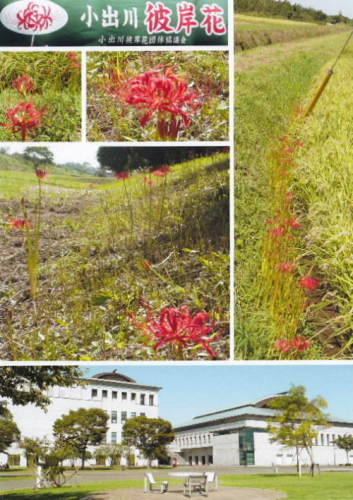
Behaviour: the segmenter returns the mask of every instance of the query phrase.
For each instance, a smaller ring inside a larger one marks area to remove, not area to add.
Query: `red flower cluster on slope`
[[[120,172],[115,175],[115,176],[117,180],[124,180],[128,178],[129,178],[130,174],[127,172]]]
[[[134,107],[139,110],[143,110],[144,114],[140,121],[141,126],[146,126],[155,113],[163,113],[163,118],[159,117],[159,126],[162,137],[167,133],[172,133],[176,136],[182,125],[189,128],[191,121],[190,115],[196,111],[200,105],[200,97],[195,93],[190,91],[187,82],[178,76],[169,68],[157,67],[138,76],[127,81],[123,87],[117,92],[112,91],[124,102]],[[171,113],[172,122],[165,115],[165,113]],[[180,115],[181,121],[175,119]],[[173,131],[169,129],[173,123]]]
[[[171,173],[171,167],[169,166],[163,166],[158,169],[153,171],[152,170],[152,174],[157,177],[164,177]]]
[[[24,75],[20,77],[19,77],[13,81],[13,86],[18,92],[24,96],[26,96],[27,92],[30,92],[34,90],[34,82],[31,76],[29,75]]]
[[[187,348],[193,346],[199,345],[214,359],[218,357],[210,344],[218,339],[220,334],[211,337],[210,335],[216,332],[217,326],[216,322],[212,320],[209,314],[205,312],[199,312],[192,316],[187,306],[183,306],[179,308],[165,308],[156,317],[151,310],[147,308],[147,319],[146,323],[137,322],[135,318],[131,316],[135,325],[155,342],[154,349],[158,350],[162,347],[168,344],[173,344]]]
[[[317,289],[320,285],[320,281],[319,280],[308,275],[303,277],[302,277],[299,282],[300,286],[305,289],[309,290],[313,290]]]
[[[296,265],[292,263],[286,262],[285,262],[278,265],[278,270],[282,272],[290,274],[291,273],[295,272],[296,268]]]
[[[11,220],[10,223],[11,228],[16,229],[22,229],[31,228],[32,226],[31,222],[24,219],[13,219],[15,220]]]
[[[300,336],[297,337],[291,340],[287,339],[281,339],[276,342],[275,347],[280,351],[284,353],[288,353],[292,351],[297,352],[301,352],[306,350],[310,348],[311,344],[310,340]]]
[[[11,121],[8,123],[4,123],[0,124],[2,126],[12,128],[13,133],[21,132],[22,140],[26,141],[28,137],[29,130],[37,127],[41,126],[41,119],[45,112],[45,108],[41,109],[37,109],[36,105],[32,101],[27,103],[19,103],[16,107],[11,109],[7,112],[6,117]]]

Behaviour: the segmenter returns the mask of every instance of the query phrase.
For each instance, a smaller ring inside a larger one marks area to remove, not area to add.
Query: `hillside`
[[[176,165],[130,174],[126,173],[118,180],[112,179],[105,185],[73,190],[52,189],[56,178],[63,184],[65,176],[49,175],[41,185],[41,195],[34,186],[30,190],[33,199],[21,203],[21,195],[13,191],[12,199],[0,203],[0,232],[4,244],[1,249],[0,306],[2,317],[6,319],[1,328],[0,357],[4,359],[193,359],[224,358],[228,356],[229,262],[229,189],[228,185],[229,153],[210,154],[205,157]],[[183,321],[199,321],[193,328],[193,340],[179,341],[177,336],[157,345],[152,333],[165,315],[183,315]],[[11,221],[24,216],[31,223],[23,229],[11,227]],[[38,226],[38,202],[42,208]],[[34,251],[39,233],[37,258]],[[15,172],[7,173],[14,183]],[[197,343],[195,335],[198,329],[201,336]]]

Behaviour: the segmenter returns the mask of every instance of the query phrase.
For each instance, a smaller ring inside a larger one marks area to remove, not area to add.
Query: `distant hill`
[[[50,172],[58,175],[62,174],[76,176],[97,176],[100,169],[96,169],[87,163],[79,164],[81,163],[66,163],[64,164],[59,164],[49,165]],[[0,170],[5,171],[13,170],[20,171],[27,171],[33,169],[33,165],[19,153],[9,154],[5,148],[0,148]]]
[[[272,17],[279,17],[296,21],[315,22],[325,24],[329,23],[336,24],[340,23],[353,24],[353,20],[341,14],[335,15],[329,15],[320,10],[304,7],[298,4],[289,2],[288,0],[235,0],[235,10],[239,13],[243,13],[261,15]]]

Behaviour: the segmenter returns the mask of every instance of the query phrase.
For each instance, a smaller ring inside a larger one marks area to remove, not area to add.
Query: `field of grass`
[[[79,141],[81,137],[81,67],[78,54],[68,53],[32,53],[10,52],[0,54],[0,125],[0,141],[5,142],[28,140],[39,142],[54,141]],[[25,114],[25,122],[30,124],[23,131],[24,137],[19,126],[11,127],[14,123],[8,115],[12,110],[16,110],[23,103],[27,103],[35,106],[34,114]],[[16,82],[21,82],[22,77],[30,80],[22,86],[16,86]],[[42,115],[38,121],[35,115],[38,112]]]
[[[323,69],[334,57],[345,39],[345,35],[337,35],[315,40],[309,45],[284,59],[277,62],[272,53],[271,63],[251,67],[237,73],[237,154],[238,158],[237,175],[237,285],[238,295],[236,340],[237,357],[249,359],[274,359],[281,355],[273,348],[278,335],[268,304],[264,299],[264,279],[263,258],[264,246],[269,227],[266,221],[272,217],[274,212],[272,187],[273,163],[272,158],[280,143],[279,138],[288,134],[297,108],[317,86],[324,74]],[[312,358],[324,358],[333,356],[325,338],[316,335],[312,340],[312,349],[300,354]],[[299,139],[307,145],[307,139],[297,130],[294,135],[294,139]],[[302,331],[313,337],[306,329],[306,325],[301,325]],[[307,183],[303,169],[303,184]],[[346,133],[339,127],[344,138]],[[324,135],[326,129],[321,121]],[[263,54],[266,49],[258,49]],[[337,120],[343,119],[337,114]],[[341,102],[343,107],[348,104]],[[337,196],[343,195],[338,191]],[[309,268],[305,266],[302,271]]]
[[[26,249],[23,229],[15,230],[8,227],[7,221],[22,215],[19,197],[1,203],[2,235],[4,241],[1,298],[2,313],[7,320],[2,326],[1,358],[6,359],[195,359],[207,359],[210,353],[199,343],[177,348],[174,342],[167,343],[158,351],[153,347],[157,344],[146,334],[145,325],[151,323],[152,313],[156,322],[164,309],[188,307],[191,314],[210,313],[212,326],[209,342],[216,357],[228,357],[229,263],[229,200],[228,187],[229,153],[210,154],[209,156],[173,166],[170,173],[161,177],[147,172],[135,173],[125,180],[115,181],[90,189],[70,189],[70,196],[58,197],[50,184],[79,188],[80,179],[49,175],[43,187],[43,222],[41,243],[40,292],[36,300],[31,300],[26,269]],[[25,206],[30,219],[35,206],[34,202],[26,201]]]
[[[236,28],[236,46],[239,51],[246,50],[259,46],[288,42],[294,40],[320,36],[336,33],[342,31],[347,31],[347,26],[343,25],[324,25],[315,23],[294,21],[282,19],[259,17],[248,15],[238,14],[235,16]]]
[[[91,53],[88,60],[88,137],[90,141],[127,141],[192,140],[207,141],[228,139],[229,95],[229,82],[228,55],[224,52],[202,52],[163,52]],[[151,71],[159,74],[158,83],[149,81],[139,87],[140,92],[137,96],[135,88],[130,95],[130,82],[137,77],[142,77]],[[174,127],[174,134],[163,136],[160,125],[172,123],[176,119],[180,126]],[[150,119],[143,125],[141,119],[150,111]],[[135,97],[138,102],[135,107],[131,102]],[[165,107],[160,108],[158,102],[166,103]],[[185,124],[184,117],[191,122]],[[194,97],[187,101],[191,93]],[[170,112],[170,103],[174,104]],[[169,71],[174,74],[168,77]]]
[[[348,473],[325,473],[315,477],[304,476],[300,479],[294,475],[231,475],[221,476],[220,481],[220,486],[232,487],[257,488],[273,490],[284,492],[288,495],[288,500],[349,500],[353,499],[351,486],[352,482],[352,474]],[[7,498],[11,500],[79,500],[95,493],[123,489],[134,488],[138,488],[142,490],[142,480],[137,479],[122,481],[95,483],[58,489],[49,489],[41,491],[25,490],[21,490],[4,492],[0,498]],[[171,480],[168,477],[164,479]]]

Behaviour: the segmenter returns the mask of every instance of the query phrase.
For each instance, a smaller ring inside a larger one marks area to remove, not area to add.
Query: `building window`
[[[213,457],[214,456],[210,455],[208,457],[208,462],[211,466],[213,463]]]
[[[117,432],[112,432],[111,435],[111,442],[112,444],[116,444],[117,442]]]
[[[193,463],[192,460],[192,456],[187,457],[189,458],[189,464],[191,467]]]
[[[145,405],[145,394],[141,394],[140,397],[140,403],[141,405]]]
[[[102,390],[102,398],[107,398],[108,396],[108,391],[106,390]]]
[[[92,389],[91,392],[91,398],[93,399],[97,399],[98,397],[98,390],[96,389]]]
[[[206,465],[206,456],[203,456],[201,457],[202,465]]]
[[[145,417],[146,415],[143,411],[142,413],[141,411],[140,416]]]
[[[195,465],[199,465],[199,457],[197,456],[195,456]]]
[[[324,443],[324,434],[320,434],[321,440],[321,444],[323,447]]]
[[[136,412],[131,412],[131,418],[136,418],[137,415]]]
[[[327,446],[331,445],[330,444],[330,436],[328,433],[326,437],[327,437]]]
[[[112,411],[111,414],[111,423],[113,424],[117,423],[117,411]]]
[[[124,422],[127,420],[127,413],[128,412],[124,411],[122,412],[121,413],[121,421]]]
[[[131,393],[131,401],[136,401],[136,393]]]
[[[118,394],[118,392],[116,391],[112,391],[112,399],[117,400]]]
[[[127,400],[127,392],[122,392],[122,400]]]

